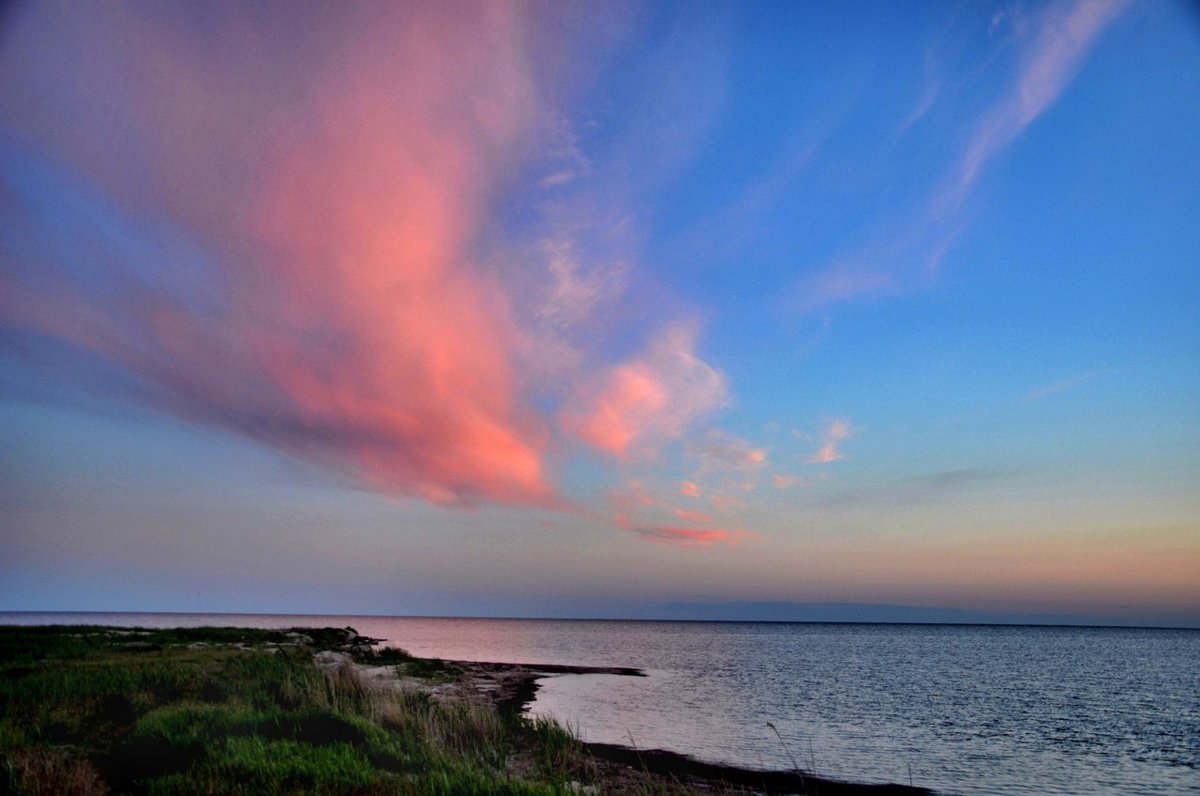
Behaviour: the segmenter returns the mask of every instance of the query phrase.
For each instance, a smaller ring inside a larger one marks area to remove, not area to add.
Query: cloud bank
[[[447,505],[567,506],[554,485],[555,454],[569,437],[612,457],[614,463],[653,459],[729,398],[725,376],[696,353],[697,324],[664,317],[641,353],[612,366],[601,351],[586,351],[585,323],[623,291],[628,264],[621,258],[596,261],[561,215],[517,231],[529,240],[495,240],[514,195],[561,191],[596,171],[548,96],[562,96],[528,6],[486,2],[312,9],[215,3],[197,9],[158,4],[82,7],[51,3],[24,6],[14,13],[0,56],[0,202],[6,231],[0,280],[0,345],[17,357],[31,340],[48,341],[102,366],[108,394],[198,425],[232,433],[336,470],[379,492]],[[735,538],[733,531],[646,525],[642,538],[700,544]],[[84,392],[97,388],[62,368],[56,377]],[[673,519],[711,526],[705,514],[680,510]],[[578,384],[546,397],[547,380]],[[507,262],[512,250],[533,252],[528,262]]]
[[[521,8],[504,4],[414,5],[294,15],[289,7],[64,6],[40,5],[16,13],[1,57],[6,225],[20,230],[7,240],[5,258],[17,262],[0,284],[0,304],[7,327],[64,341],[123,370],[144,404],[345,469],[381,491],[452,505],[488,501],[543,506],[556,501],[544,459],[549,430],[521,398],[522,378],[511,362],[519,331],[501,283],[476,263],[476,241],[502,174],[523,147],[535,100]],[[46,59],[44,52],[73,52],[74,58]]]

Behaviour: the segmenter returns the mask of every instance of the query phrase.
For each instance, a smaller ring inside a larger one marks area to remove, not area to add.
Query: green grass
[[[287,632],[222,628],[140,631],[93,627],[0,628],[0,794],[103,793],[158,794],[556,794],[573,792],[571,783],[589,775],[579,742],[552,722],[502,715],[489,705],[439,703],[424,692],[383,689],[366,685],[347,667],[324,673],[311,663],[315,650],[345,644],[345,632],[301,630],[312,644],[298,644]],[[450,679],[455,671],[441,662],[415,658],[397,649],[355,653],[363,663],[394,666],[407,677]],[[536,761],[517,775],[508,766],[514,755]]]
[[[552,720],[542,717],[536,717],[531,719],[523,719],[521,725],[526,737],[528,747],[536,752],[536,761],[539,769],[544,775],[554,778],[568,777],[577,774],[583,754],[582,745],[576,736]]]

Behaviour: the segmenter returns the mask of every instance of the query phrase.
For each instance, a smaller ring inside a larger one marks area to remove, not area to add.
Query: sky
[[[58,3],[17,1],[0,7],[0,610],[208,611],[420,615],[1052,621],[1200,627],[1200,13],[1184,2],[969,2]]]

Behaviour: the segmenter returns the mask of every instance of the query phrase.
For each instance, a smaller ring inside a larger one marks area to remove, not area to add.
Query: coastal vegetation
[[[717,771],[695,776],[661,765],[661,753],[647,753],[660,769],[654,772],[638,758],[615,760],[628,751],[589,747],[552,720],[524,717],[521,708],[532,692],[534,674],[520,666],[450,662],[418,658],[361,637],[351,628],[276,630],[213,628],[153,630],[91,626],[0,627],[0,793],[27,796],[125,794],[224,794],[230,796],[266,794],[520,794],[665,793],[773,791],[834,793],[851,786],[792,777],[782,789],[750,787]]]
[[[349,630],[281,631],[222,628],[143,630],[90,627],[4,627],[0,631],[0,792],[19,794],[105,793],[174,794],[385,794],[553,794],[579,791],[590,778],[575,739],[551,721],[526,719],[477,700],[438,700],[430,689],[381,687],[364,680],[354,662],[396,666],[401,677],[447,680],[447,667],[394,650],[373,651]],[[340,664],[323,670],[313,664],[315,650],[351,650]]]

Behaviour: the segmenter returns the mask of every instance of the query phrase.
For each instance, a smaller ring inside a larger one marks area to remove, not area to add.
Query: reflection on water
[[[364,634],[382,637],[417,654],[460,659],[641,667],[649,678],[569,674],[545,679],[531,710],[554,716],[592,740],[665,748],[720,762],[786,768],[795,763],[827,775],[866,780],[914,782],[951,793],[1200,794],[1200,631],[1021,627],[624,622],[343,617],[152,615],[20,615],[22,621],[158,625],[237,624],[264,627],[350,624]]]

